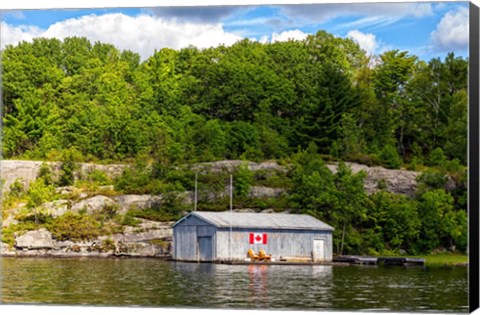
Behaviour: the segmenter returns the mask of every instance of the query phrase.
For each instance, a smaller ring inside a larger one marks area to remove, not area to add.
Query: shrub
[[[216,173],[210,172],[208,173],[203,173],[198,176],[198,186],[199,194],[203,195],[207,195],[210,193],[221,193],[225,191],[225,187],[229,179],[228,174],[224,173]]]
[[[259,170],[254,173],[254,181],[253,185],[270,187],[273,188],[289,188],[291,185],[291,180],[287,176],[285,172],[278,170],[273,171],[267,170]]]
[[[446,157],[442,149],[440,148],[436,148],[430,152],[428,159],[428,165],[431,166],[438,166],[442,167],[444,166],[446,161]]]
[[[411,159],[411,160],[409,164],[408,165],[407,169],[409,170],[416,171],[418,170],[421,164],[421,159],[415,156]]]
[[[40,206],[44,202],[53,200],[56,196],[55,187],[48,185],[46,185],[43,179],[37,179],[31,183],[26,195],[27,201],[27,207],[32,208]]]
[[[116,204],[112,205],[105,205],[101,210],[99,214],[104,218],[108,220],[108,219],[112,219],[116,216],[119,209],[119,206]]]
[[[10,186],[9,189],[9,195],[12,197],[17,197],[17,198],[22,196],[24,192],[24,186],[21,180],[17,178]]]
[[[460,160],[456,158],[455,159],[447,161],[443,164],[446,171],[453,173],[457,172],[461,172],[464,168],[461,164]]]
[[[400,168],[402,164],[402,160],[396,149],[393,145],[389,144],[387,144],[383,149],[380,154],[380,158],[384,167],[391,169],[398,169]]]
[[[37,226],[51,222],[54,218],[42,208],[35,208],[34,212],[26,210],[27,211],[22,213],[17,214],[16,218],[18,221],[25,222],[31,222],[36,224]]]
[[[179,189],[189,190],[193,190],[194,188],[194,179],[195,177],[194,172],[188,169],[184,168],[174,168],[172,167],[167,171],[165,181],[169,183],[173,183],[175,186],[182,187]]]
[[[140,210],[131,210],[127,212],[127,214],[123,216],[121,223],[122,225],[133,226],[137,226],[140,222],[139,220],[135,218],[134,214]]]
[[[422,193],[429,190],[439,189],[443,189],[448,181],[448,177],[443,173],[439,171],[433,170],[429,170],[416,177],[416,181],[418,182],[418,192]]]
[[[6,210],[14,207],[24,200],[25,194],[23,183],[18,179],[16,179],[10,186],[8,192],[4,193],[1,198],[1,203],[2,211],[6,216]]]
[[[333,141],[330,147],[329,153],[332,157],[337,158],[341,157],[340,156],[339,151],[340,151],[339,146],[336,141]]]
[[[250,191],[251,185],[253,184],[254,176],[253,172],[248,168],[248,163],[242,163],[237,169],[233,176],[234,185],[233,183],[235,196],[239,197],[243,197],[247,196]]]
[[[92,240],[101,235],[109,235],[114,233],[118,233],[122,231],[122,227],[117,225],[114,221],[107,222],[99,219],[98,217],[84,214],[67,212],[67,213],[49,222],[45,225],[55,238],[61,241],[67,240],[76,241],[85,241]]]
[[[81,241],[91,240],[101,235],[101,223],[92,217],[87,215],[77,214],[68,212],[47,225],[47,228],[57,240],[64,241],[64,240]]]
[[[386,190],[388,187],[387,181],[383,178],[381,179],[379,179],[377,183],[377,189],[382,190]]]
[[[115,190],[125,193],[141,194],[145,193],[143,187],[146,186],[149,181],[148,175],[141,172],[137,172],[132,168],[126,168],[122,173],[116,180],[114,184]]]
[[[1,238],[2,242],[7,244],[12,247],[13,245],[14,247],[15,239],[15,235],[20,235],[33,230],[37,229],[39,227],[33,222],[29,221],[27,222],[20,222],[17,224],[12,224],[7,227],[2,228]]]
[[[133,209],[128,211],[126,216],[124,218],[124,224],[134,226],[138,225],[139,221],[134,218],[140,218],[148,220],[161,222],[174,221],[180,219],[180,214],[173,214],[163,210],[159,209],[145,209],[141,210]]]
[[[203,211],[209,211],[216,212],[225,211],[229,210],[229,202],[228,198],[223,198],[213,201],[202,202],[198,204],[198,210]]]
[[[43,180],[46,185],[53,185],[54,183],[53,177],[53,173],[50,167],[46,163],[42,163],[40,167],[39,172],[37,178],[39,178]]]
[[[65,149],[62,153],[61,163],[60,170],[60,176],[58,182],[58,186],[68,186],[73,184],[75,180],[75,176],[74,174],[78,167],[75,162],[78,159],[80,159],[78,151],[74,148]]]
[[[349,156],[348,155],[348,160],[361,164],[366,165],[370,167],[374,166],[378,166],[382,165],[382,161],[376,156],[378,155],[372,154],[357,153]]]
[[[111,180],[109,176],[103,171],[96,169],[94,169],[87,172],[86,176],[86,180],[90,182],[94,182],[99,184],[100,185],[107,185],[111,184]]]

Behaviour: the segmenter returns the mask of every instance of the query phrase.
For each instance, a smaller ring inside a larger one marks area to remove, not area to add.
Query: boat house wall
[[[275,259],[279,261],[282,257],[297,258],[313,258],[315,244],[322,247],[322,257],[316,255],[315,260],[326,261],[331,261],[333,248],[332,237],[333,228],[324,230],[275,228],[262,228],[260,223],[255,227],[242,228],[236,227],[216,226],[193,213],[188,215],[175,224],[173,230],[173,259],[183,261],[244,261],[250,248],[257,253],[262,248]],[[250,233],[267,234],[267,244],[250,244],[249,239]]]
[[[174,227],[173,232],[173,257],[175,260],[192,261],[210,261],[215,260],[214,246],[212,248],[211,258],[210,260],[207,253],[202,253],[203,259],[200,258],[200,253],[199,246],[206,245],[205,243],[209,241],[213,244],[216,244],[216,232],[217,228],[211,224],[200,219],[194,216],[190,216],[182,222]],[[208,250],[207,245],[204,249]]]
[[[290,230],[260,229],[232,229],[232,240],[231,253],[228,245],[230,237],[230,231],[227,229],[218,230],[216,234],[217,240],[217,260],[244,260],[247,256],[247,251],[252,248],[257,254],[260,249],[264,249],[266,253],[271,254],[274,259],[279,260],[283,257],[296,258],[312,258],[314,242],[316,240],[324,240],[324,261],[331,261],[333,248],[332,239],[332,233],[328,231]],[[250,233],[266,233],[268,238],[267,244],[249,244],[249,238]]]

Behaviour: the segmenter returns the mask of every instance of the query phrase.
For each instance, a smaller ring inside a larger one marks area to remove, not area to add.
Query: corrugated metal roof
[[[186,216],[195,216],[217,227],[250,228],[286,229],[320,230],[334,230],[334,228],[323,222],[309,215],[299,214],[269,213],[242,213],[226,211],[224,212],[205,212],[195,211]],[[186,217],[174,224],[175,226],[186,218]]]

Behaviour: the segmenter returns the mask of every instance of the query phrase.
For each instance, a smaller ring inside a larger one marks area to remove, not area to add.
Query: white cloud
[[[149,9],[156,15],[160,17],[170,18],[169,19],[203,23],[207,22],[214,23],[218,22],[232,15],[240,9],[246,8],[241,6],[198,6],[196,7],[157,7]]]
[[[265,35],[263,36],[257,41],[263,44],[266,44],[270,42],[269,36]],[[257,39],[251,38],[252,41],[254,41]]]
[[[1,31],[0,35],[1,41],[1,49],[8,45],[13,45],[23,41],[32,41],[33,38],[40,36],[42,34],[42,30],[40,28],[33,26],[23,26],[15,27],[11,26],[4,22],[1,22],[0,27],[0,31]]]
[[[469,41],[469,13],[467,8],[461,8],[454,11],[450,11],[446,13],[437,26],[436,30],[431,33],[431,39],[436,49],[440,51],[447,51],[459,49],[467,49]]]
[[[293,18],[302,18],[317,23],[326,22],[342,16],[373,17],[386,17],[396,19],[407,17],[423,17],[433,15],[433,8],[431,4],[427,3],[355,3],[347,4],[343,3],[339,4],[320,4],[283,6],[282,9],[285,14]]]
[[[374,34],[369,33],[367,34],[362,32],[358,30],[352,30],[347,33],[347,37],[351,38],[352,39],[356,42],[357,42],[360,47],[365,50],[368,54],[373,55],[377,52],[379,45]]]
[[[222,24],[208,24],[192,23],[169,20],[147,15],[141,15],[134,17],[118,13],[101,15],[89,15],[74,19],[70,19],[53,24],[46,30],[25,26],[15,27],[2,23],[2,44],[14,44],[21,40],[30,40],[35,37],[42,37],[62,39],[66,37],[78,36],[86,37],[93,42],[98,41],[112,44],[122,50],[127,49],[139,53],[144,60],[155,51],[165,47],[180,49],[192,45],[201,48],[206,48],[222,44],[231,45],[242,38],[237,35],[224,31]]]
[[[25,17],[21,10],[5,10],[3,13],[4,16],[8,16],[13,18],[19,20],[25,19]]]
[[[362,18],[341,24],[339,24],[338,28],[345,29],[356,28],[369,27],[382,28],[397,22],[402,18],[398,17],[378,16],[368,16],[363,18]]]
[[[285,31],[279,34],[275,33],[272,34],[271,38],[271,42],[277,42],[293,40],[304,40],[309,34],[303,32],[303,31],[297,29],[295,30]]]

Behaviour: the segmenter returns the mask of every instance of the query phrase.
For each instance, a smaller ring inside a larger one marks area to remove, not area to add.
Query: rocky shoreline
[[[145,220],[140,220],[142,221],[137,227],[126,227],[124,233],[120,233],[106,236],[100,236],[92,240],[86,241],[62,241],[56,240],[50,232],[44,228],[27,232],[26,233],[15,237],[15,243],[12,247],[5,243],[1,243],[0,248],[0,257],[54,257],[67,258],[90,257],[106,258],[107,257],[143,257],[166,258],[171,257],[172,231],[171,226],[174,222],[168,222],[164,223]]]
[[[172,226],[174,222],[160,222],[134,218],[136,222],[135,226],[125,225],[121,233],[99,236],[92,240],[86,241],[57,240],[45,227],[22,233],[14,233],[14,243],[11,237],[8,243],[0,243],[0,256],[9,257],[170,257],[172,242]],[[107,210],[124,217],[131,208],[139,210],[157,208],[163,201],[163,195],[119,195],[112,186],[100,186],[93,195],[72,186],[66,187],[58,187],[56,193],[60,196],[57,200],[44,203],[38,209],[41,213],[54,219],[61,217],[68,213],[94,215]],[[369,167],[354,163],[347,163],[354,173],[361,171],[366,172],[365,190],[370,194],[378,190],[381,181],[386,190],[397,194],[413,195],[417,185],[416,178],[421,173],[404,170],[391,170],[380,167]],[[7,161],[2,161],[1,176],[3,183],[2,192],[7,193],[10,184],[18,180],[26,187],[39,175],[41,162],[29,161]],[[199,172],[231,172],[243,163],[243,161],[219,161],[200,164],[193,167]],[[258,198],[277,198],[286,193],[285,189],[260,186],[251,186],[248,196]],[[18,204],[3,213],[2,228],[7,228],[18,224],[17,218],[24,211],[26,204]],[[84,172],[99,170],[115,177],[124,169],[125,165],[99,165],[80,163],[80,169]],[[253,171],[286,172],[287,168],[274,162],[249,163],[248,168]],[[193,191],[177,192],[182,203],[193,205]],[[228,196],[228,186],[214,196],[207,196],[212,199]],[[47,163],[58,173],[59,163]],[[331,164],[327,167],[334,173],[337,169],[337,165]],[[447,185],[454,187],[454,183],[450,180]],[[244,209],[241,211],[254,211],[251,209]],[[273,211],[271,208],[263,211]]]
[[[370,167],[356,163],[347,162],[346,164],[352,169],[353,173],[364,171],[367,175],[365,179],[365,190],[370,194],[379,190],[378,185],[382,182],[385,186],[387,191],[400,194],[413,195],[417,186],[416,177],[422,173],[408,170],[400,170],[388,169],[381,167]],[[1,177],[4,182],[2,188],[3,192],[7,191],[12,183],[18,178],[26,188],[38,175],[42,162],[32,161],[10,160],[0,160],[1,166],[0,173]],[[229,160],[204,163],[192,166],[192,169],[201,172],[231,172],[245,162],[240,160]],[[119,175],[126,166],[118,164],[106,165],[101,165],[85,163],[78,163],[81,172],[85,173],[94,170],[102,171],[113,177]],[[283,166],[271,161],[259,163],[249,162],[246,164],[251,171],[268,171],[272,172],[276,171],[283,172],[287,172],[287,167]],[[450,177],[446,185],[446,190],[454,189],[455,183]],[[61,163],[45,162],[57,172]],[[332,172],[336,172],[338,165],[335,163],[327,164],[327,166]]]

